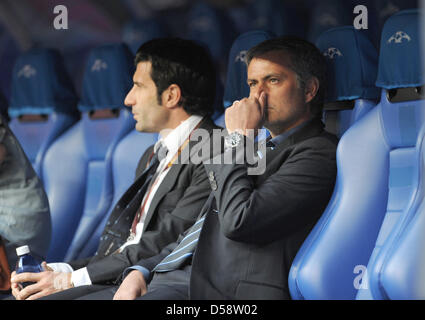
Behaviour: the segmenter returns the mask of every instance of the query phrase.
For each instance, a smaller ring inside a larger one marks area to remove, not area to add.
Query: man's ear
[[[305,103],[309,103],[316,95],[319,89],[320,84],[318,79],[315,77],[311,77],[307,82],[305,89]]]
[[[162,105],[168,108],[174,108],[180,106],[179,103],[182,97],[181,96],[181,90],[179,86],[175,84],[171,84],[167,89],[163,91],[161,98],[162,98]]]

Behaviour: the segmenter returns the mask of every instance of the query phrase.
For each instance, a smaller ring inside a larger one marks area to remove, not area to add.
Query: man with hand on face
[[[136,172],[136,179],[118,202],[111,214],[102,235],[96,256],[67,264],[57,263],[47,265],[43,263],[45,271],[37,274],[25,273],[12,275],[12,292],[16,299],[36,299],[49,295],[48,299],[68,299],[101,289],[115,281],[121,274],[123,270],[143,258],[147,258],[157,254],[168,244],[176,241],[177,237],[194,223],[210,192],[208,180],[203,165],[184,160],[180,155],[185,153],[185,149],[199,143],[190,138],[192,133],[199,128],[210,134],[215,127],[209,117],[213,112],[213,105],[215,93],[215,73],[213,64],[205,49],[191,41],[179,39],[155,39],[144,44],[139,48],[135,59],[136,69],[133,79],[134,84],[124,102],[126,106],[131,107],[136,123],[136,130],[143,132],[160,132],[160,140],[146,151],[139,162]],[[37,282],[22,289],[19,282]]]
[[[290,299],[287,280],[292,261],[302,243],[324,210],[332,193],[336,176],[336,137],[324,131],[321,117],[325,80],[325,63],[320,51],[309,42],[294,37],[283,37],[265,41],[249,50],[247,56],[249,97],[235,102],[226,110],[225,119],[229,134],[225,139],[226,148],[224,152],[239,153],[248,142],[250,130],[258,130],[264,126],[270,131],[271,139],[259,143],[266,143],[266,169],[261,175],[250,175],[248,164],[239,164],[235,160],[229,164],[204,163],[212,191],[195,224],[175,243],[165,247],[159,255],[140,260],[135,266],[126,270],[120,288],[106,289],[82,298],[87,299]]]

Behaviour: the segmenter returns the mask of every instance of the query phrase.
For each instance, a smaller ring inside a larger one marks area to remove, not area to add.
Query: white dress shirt
[[[160,132],[160,137],[154,147],[154,151],[156,152],[160,145],[160,143],[164,144],[168,150],[167,156],[161,160],[156,171],[157,176],[154,182],[153,180],[150,187],[151,191],[146,193],[142,201],[142,203],[146,201],[142,215],[140,220],[136,226],[136,234],[134,239],[128,241],[119,248],[120,252],[129,245],[139,243],[140,240],[143,233],[143,229],[146,213],[149,209],[152,200],[155,194],[168,172],[168,165],[183,144],[189,137],[190,133],[195,129],[202,119],[202,117],[197,115],[192,115],[178,126],[170,132]],[[90,285],[92,284],[86,267],[74,271],[70,265],[66,263],[51,263],[47,265],[55,271],[68,272],[72,272],[71,279],[74,286]]]

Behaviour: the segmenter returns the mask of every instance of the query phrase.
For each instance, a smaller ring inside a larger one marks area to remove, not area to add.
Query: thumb
[[[258,100],[260,107],[262,117],[264,118],[265,114],[265,112],[267,105],[267,94],[263,91],[260,95],[258,99]]]
[[[261,107],[261,109],[264,109],[266,107],[267,103],[267,95],[263,90],[260,95],[258,99],[259,103]]]
[[[41,265],[44,271],[53,271],[53,269],[47,265],[46,261],[43,261]]]

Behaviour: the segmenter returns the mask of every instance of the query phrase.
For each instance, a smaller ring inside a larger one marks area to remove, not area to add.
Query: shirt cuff
[[[129,267],[124,270],[123,275],[123,280],[131,271],[136,270],[137,270],[142,273],[146,283],[148,283],[148,281],[150,278],[150,271],[142,266],[136,265],[135,266]]]
[[[56,272],[60,272],[69,273],[74,271],[72,267],[69,264],[65,263],[49,263],[46,265],[52,269],[52,270]]]
[[[86,266],[83,268],[82,268],[72,272],[71,277],[71,281],[75,287],[86,285],[92,285]]]

